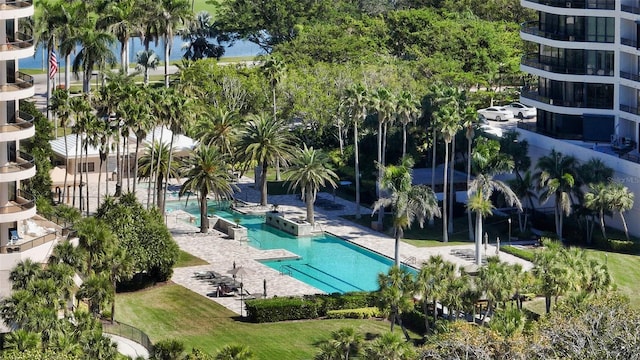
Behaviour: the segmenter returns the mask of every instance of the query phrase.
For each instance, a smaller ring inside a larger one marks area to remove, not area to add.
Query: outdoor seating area
[[[450,253],[455,256],[463,259],[467,261],[474,262],[475,260],[475,253],[473,249],[451,249]],[[487,263],[486,257],[482,257],[482,265],[486,265]]]
[[[342,210],[344,207],[344,205],[335,202],[330,200],[318,197],[315,202],[315,205],[325,210]]]
[[[199,280],[210,284],[214,287],[214,291],[206,295],[212,297],[233,297],[239,295],[239,291],[240,284],[232,277],[227,276],[221,274],[214,271],[200,271],[194,273],[194,278]]]

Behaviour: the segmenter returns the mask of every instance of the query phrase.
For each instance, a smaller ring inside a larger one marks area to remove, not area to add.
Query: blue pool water
[[[225,210],[214,210],[215,215],[231,220],[239,218],[241,224],[248,229],[249,245],[261,249],[285,249],[297,255],[297,259],[263,261],[264,264],[280,272],[295,278],[328,293],[338,292],[342,293],[354,291],[374,291],[378,289],[377,277],[379,273],[387,273],[394,261],[390,259],[332,235],[327,234],[310,237],[296,237],[264,224],[264,216],[250,215],[245,215]],[[199,209],[196,203],[189,204],[185,207],[183,203],[179,205],[173,204],[167,204],[167,209],[181,209],[199,217]],[[409,268],[411,272],[415,271]]]

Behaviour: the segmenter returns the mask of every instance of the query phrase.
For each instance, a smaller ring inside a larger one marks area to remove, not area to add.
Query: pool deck
[[[175,268],[172,281],[223,305],[235,313],[240,314],[242,305],[240,297],[212,297],[207,295],[215,292],[215,287],[208,282],[195,278],[195,273],[201,271],[214,271],[224,275],[236,265],[245,267],[249,273],[240,279],[251,297],[262,297],[265,280],[267,285],[267,297],[293,296],[320,293],[321,291],[302,282],[260,263],[258,260],[292,256],[293,254],[285,250],[259,250],[248,245],[246,241],[231,240],[224,234],[214,230],[207,234],[200,234],[198,228],[189,223],[187,214],[178,211],[167,215],[167,224],[181,249],[208,262],[208,265],[180,268]],[[344,219],[339,216],[355,213],[355,204],[327,193],[317,195],[324,201],[339,204],[335,208],[326,210],[316,206],[316,230],[328,232],[364,247],[392,258],[394,257],[394,239],[387,235],[359,225]],[[417,267],[431,256],[438,255],[462,268],[473,265],[473,262],[451,254],[452,250],[465,249],[473,250],[474,244],[465,245],[430,247],[416,247],[402,242],[400,248],[400,259],[409,265]],[[305,206],[298,195],[279,195],[267,197],[270,203],[279,205],[277,209],[287,217],[294,218],[304,218],[306,214]],[[248,179],[242,179],[238,198],[249,203],[248,208],[252,210],[271,210],[270,206],[266,208],[255,205],[259,200],[259,191],[253,188],[253,183]],[[502,261],[522,264],[523,268],[530,269],[533,264],[501,251],[499,256]],[[370,216],[372,210],[361,206],[362,217]],[[496,255],[496,247],[490,244],[486,251],[490,255]]]

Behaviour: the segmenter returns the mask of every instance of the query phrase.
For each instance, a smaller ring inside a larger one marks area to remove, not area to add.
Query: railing
[[[543,5],[554,7],[581,9],[611,10],[615,10],[616,0],[525,0],[532,3],[537,3]]]
[[[551,64],[552,61],[559,59],[546,56],[539,56],[535,54],[528,54],[522,57],[521,64],[527,66],[546,71],[556,73],[566,74],[583,75],[613,76],[613,69],[597,69],[599,70],[583,67],[572,67],[554,64]]]
[[[606,109],[612,110],[613,106],[612,102],[594,99],[589,101],[588,103],[581,101],[570,100],[558,98],[551,98],[544,96],[540,95],[536,92],[532,91],[522,91],[521,96],[526,98],[547,104],[552,105],[566,107],[583,108]]]
[[[34,79],[32,76],[25,73],[20,72],[16,72],[16,80],[15,85],[19,86],[20,88],[24,88],[24,89],[32,87],[34,84]]]
[[[28,113],[20,111],[20,112],[16,113],[16,121],[0,125],[0,133],[5,133],[23,130],[31,128],[33,125],[34,117]]]
[[[521,32],[532,35],[541,37],[552,40],[576,42],[586,42],[609,43],[615,43],[615,35],[597,35],[598,40],[590,40],[582,33],[569,34],[565,33],[560,33],[549,31],[539,29],[539,21],[531,21],[529,22],[525,22],[521,24]],[[604,41],[600,39],[604,37]]]
[[[281,266],[280,269],[280,275],[285,275],[292,276],[292,272],[291,269],[285,266]]]
[[[539,129],[535,123],[520,121],[516,124],[518,128],[543,135],[553,138],[561,138],[565,140],[582,140],[582,135],[566,134],[562,134],[562,138],[558,134],[547,131],[543,129]]]
[[[140,330],[130,325],[118,322],[112,324],[109,322],[103,322],[103,332],[109,334],[120,336],[127,339],[131,340],[143,346],[150,354],[153,349],[153,345],[147,334]]]
[[[34,160],[33,156],[27,153],[19,150],[15,161],[10,162],[3,166],[0,166],[0,173],[9,173],[21,171],[26,170],[33,168],[34,164]]]
[[[0,253],[4,254],[7,253],[11,253],[22,252],[36,247],[52,241],[57,238],[57,232],[53,232],[35,238],[31,240],[17,244],[4,246],[0,246]]]
[[[631,39],[627,38],[622,38],[621,36],[621,44],[623,45],[632,47],[637,49],[638,48],[638,44],[636,40]]]
[[[622,71],[620,71],[620,77],[623,78],[638,82],[640,82],[640,75],[633,73],[626,72]]]
[[[622,5],[621,7],[621,11],[624,12],[635,14],[640,14],[640,7],[631,6],[627,5]]]
[[[13,35],[7,37],[7,42],[4,44],[0,44],[0,51],[13,50],[31,47],[34,45],[34,41],[33,37],[27,34],[18,32]]]
[[[28,193],[21,190],[17,190],[16,198],[11,201],[11,205],[0,206],[0,214],[6,214],[20,212],[31,209],[35,206],[35,197]]]
[[[630,106],[628,105],[620,104],[620,110],[625,112],[628,113],[636,115],[640,115],[640,109],[637,107]]]

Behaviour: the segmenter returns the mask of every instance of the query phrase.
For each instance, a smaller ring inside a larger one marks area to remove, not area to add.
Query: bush
[[[328,294],[321,294],[306,296],[304,298],[318,303],[319,316],[323,316],[327,315],[328,311],[334,310],[363,308],[368,307],[372,307],[376,305],[376,299],[375,294],[367,292],[353,292],[349,293],[343,294],[338,293]]]
[[[516,256],[525,260],[533,262],[534,257],[534,253],[531,251],[511,246],[501,246],[500,248],[503,252]]]
[[[289,320],[314,319],[319,317],[317,302],[298,298],[273,298],[271,299],[259,299],[246,301],[247,316],[250,321],[259,323],[268,322],[273,322]]]
[[[351,309],[335,310],[331,310],[327,312],[326,316],[330,319],[367,319],[377,317],[381,317],[381,311],[376,307],[364,307],[366,308]]]
[[[623,253],[628,253],[632,254],[638,252],[638,246],[635,242],[631,241],[621,240],[617,240],[609,239],[608,242],[609,248],[611,251]]]

